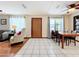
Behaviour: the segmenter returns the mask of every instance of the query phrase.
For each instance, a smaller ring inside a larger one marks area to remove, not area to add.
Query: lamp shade
[[[16,29],[16,25],[12,25],[12,28],[15,29]]]

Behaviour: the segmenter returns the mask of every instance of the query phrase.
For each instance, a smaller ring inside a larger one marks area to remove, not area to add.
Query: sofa
[[[0,30],[0,42],[7,40],[11,39],[10,38],[9,34],[13,33],[13,31],[9,30]]]
[[[15,35],[10,38],[10,44],[12,45],[18,43],[20,43],[24,41],[25,32],[25,28],[22,29],[22,30],[17,33],[15,33]]]

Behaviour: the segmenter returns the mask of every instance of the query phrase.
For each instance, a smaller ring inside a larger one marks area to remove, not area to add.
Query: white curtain
[[[52,29],[53,30],[55,31],[56,30],[60,32],[63,32],[64,30],[64,22],[63,24],[64,20],[63,22],[63,17],[51,17],[50,20],[50,33]]]
[[[12,25],[16,25],[16,32],[18,32],[22,30],[24,27],[25,29],[25,20],[24,16],[10,16],[10,29],[13,30]]]

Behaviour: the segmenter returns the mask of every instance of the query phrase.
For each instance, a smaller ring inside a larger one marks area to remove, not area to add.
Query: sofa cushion
[[[9,35],[9,33],[7,32],[3,32],[2,35],[2,39],[7,39]]]
[[[21,31],[20,30],[17,34],[17,35],[21,35]]]

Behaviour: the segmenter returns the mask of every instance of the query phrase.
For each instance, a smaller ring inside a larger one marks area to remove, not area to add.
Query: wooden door
[[[42,18],[32,18],[32,33],[31,31],[32,38],[41,38],[42,36]]]

